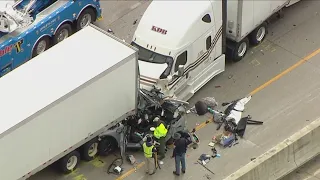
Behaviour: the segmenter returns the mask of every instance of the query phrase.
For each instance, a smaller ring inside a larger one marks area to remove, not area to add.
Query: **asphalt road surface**
[[[226,71],[212,80],[195,95],[189,102],[193,103],[202,97],[213,96],[221,103],[242,97],[250,93],[255,94],[248,104],[244,115],[249,114],[256,120],[265,121],[263,126],[248,126],[244,140],[242,138],[239,144],[231,148],[217,148],[222,157],[211,160],[206,166],[216,174],[212,174],[194,162],[202,153],[210,153],[209,142],[216,133],[214,124],[210,123],[202,127],[197,133],[200,138],[201,144],[197,150],[188,150],[187,157],[187,173],[179,177],[174,177],[172,171],[174,166],[173,161],[170,157],[171,149],[161,168],[155,175],[148,177],[144,172],[142,153],[133,153],[139,162],[137,170],[133,170],[131,165],[126,164],[122,165],[125,171],[122,176],[106,174],[107,168],[116,155],[105,158],[99,157],[91,162],[82,163],[76,171],[68,175],[60,175],[50,168],[46,169],[32,177],[31,180],[89,180],[122,179],[133,180],[152,179],[157,180],[165,178],[170,179],[198,180],[207,179],[222,179],[249,162],[253,158],[257,157],[314,120],[320,115],[318,108],[320,91],[320,84],[319,80],[320,74],[320,60],[319,50],[315,52],[320,46],[320,38],[319,34],[320,24],[320,17],[318,13],[320,6],[320,1],[303,1],[285,10],[285,17],[271,24],[268,37],[261,45],[251,49],[245,59],[237,63],[228,63]],[[103,29],[112,29],[115,35],[129,42],[142,15],[149,3],[148,1],[101,1],[103,10],[104,19],[96,24]],[[190,129],[210,118],[188,115],[188,125]]]

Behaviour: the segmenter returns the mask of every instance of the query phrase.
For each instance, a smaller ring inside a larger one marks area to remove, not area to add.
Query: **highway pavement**
[[[260,45],[251,49],[246,58],[237,63],[228,63],[225,72],[215,78],[205,86],[191,99],[189,103],[194,103],[202,97],[214,96],[220,104],[224,102],[240,98],[250,93],[253,94],[253,98],[247,105],[244,115],[250,114],[255,120],[264,121],[264,126],[249,126],[244,137],[239,144],[230,148],[217,148],[221,156],[210,161],[206,166],[216,174],[211,173],[194,162],[202,153],[210,153],[209,143],[216,132],[214,123],[202,124],[211,117],[207,116],[201,117],[193,115],[188,115],[188,124],[189,130],[200,124],[197,132],[201,142],[199,148],[195,150],[189,149],[187,155],[187,173],[179,177],[175,177],[172,173],[174,166],[173,160],[169,158],[171,151],[170,149],[161,169],[153,176],[146,176],[143,170],[144,166],[142,154],[137,152],[133,153],[139,162],[137,169],[132,169],[132,165],[124,164],[125,171],[122,176],[107,174],[107,167],[116,156],[99,157],[91,162],[83,162],[76,171],[68,175],[60,175],[50,168],[46,169],[32,177],[31,180],[95,180],[116,179],[137,180],[148,179],[159,180],[165,178],[169,180],[174,179],[195,180],[210,179],[222,179],[264,152],[268,150],[320,116],[318,105],[320,101],[320,84],[319,80],[320,74],[320,49],[320,38],[319,34],[320,24],[320,17],[318,13],[320,6],[320,1],[303,1],[285,10],[285,17],[270,24],[269,34],[266,40]],[[111,29],[116,36],[129,42],[142,15],[149,3],[148,1],[101,1],[104,19],[96,24],[106,30]]]

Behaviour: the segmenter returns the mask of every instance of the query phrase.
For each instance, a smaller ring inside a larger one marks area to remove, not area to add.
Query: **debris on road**
[[[136,19],[133,23],[133,25],[137,24],[138,19]]]
[[[212,159],[210,158],[221,157],[220,154],[218,154],[216,149],[214,148],[211,149],[211,150],[213,154],[212,155],[208,154],[203,154],[197,159],[204,165],[206,164]]]
[[[204,177],[205,177],[209,180],[212,178],[207,174],[205,174]]]
[[[108,29],[107,32],[113,34],[115,34],[112,29]]]
[[[136,160],[134,156],[132,155],[127,155],[127,160],[131,163],[129,164],[134,165],[136,162]]]
[[[240,143],[237,141],[233,141],[229,146],[230,149],[231,147],[236,145]]]
[[[216,136],[215,135],[212,139],[213,143],[216,143],[223,146],[223,147],[227,147],[227,146],[231,147],[232,145],[236,140],[236,139],[235,135],[231,132],[224,130],[224,131]]]
[[[203,167],[208,171],[213,174],[216,174],[214,172],[209,169],[209,168],[205,166],[206,165],[199,161],[196,162],[201,165]]]

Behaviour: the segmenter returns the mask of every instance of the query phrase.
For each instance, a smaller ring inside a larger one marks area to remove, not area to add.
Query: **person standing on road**
[[[143,148],[144,154],[146,161],[146,174],[152,175],[154,172],[153,157],[153,153],[157,152],[156,151],[156,148],[154,146],[153,141],[151,137],[147,137],[146,140],[147,141],[143,143]]]
[[[187,149],[188,143],[186,139],[181,137],[182,136],[178,133],[175,133],[173,137],[175,141],[174,143],[175,149],[174,147],[172,158],[174,157],[175,159],[175,171],[173,171],[173,175],[174,174],[178,176],[180,175],[180,163],[181,165],[181,169],[182,173],[185,173],[186,171],[186,161],[185,156]]]
[[[166,145],[165,138],[167,134],[168,131],[164,124],[160,120],[157,116],[156,118],[152,121],[156,123],[156,127],[154,131],[153,135],[157,140],[160,145],[159,148],[159,158],[157,159],[161,160],[165,158],[165,149]]]

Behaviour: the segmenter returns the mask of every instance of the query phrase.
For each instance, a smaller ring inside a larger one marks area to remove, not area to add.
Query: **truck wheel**
[[[81,147],[81,158],[86,161],[90,161],[97,155],[98,151],[98,140],[95,138],[86,143]]]
[[[60,43],[62,41],[70,36],[72,32],[72,28],[71,25],[67,24],[64,24],[60,26],[56,32],[53,39],[53,43],[56,44]]]
[[[261,43],[265,38],[267,33],[267,25],[268,24],[264,23],[258,27],[252,32],[251,33],[249,36],[250,43],[253,45],[257,45]]]
[[[99,142],[98,149],[99,155],[104,156],[106,156],[114,152],[117,148],[117,142],[114,138],[110,137],[106,137],[104,138]]]
[[[58,165],[60,169],[63,173],[67,174],[71,172],[76,169],[79,163],[80,159],[80,153],[76,151],[74,151],[65,156],[63,158],[59,160]]]
[[[50,40],[49,42],[49,37],[46,36],[44,37],[39,40],[38,41],[34,47],[32,51],[32,58],[40,54],[48,49],[50,44],[49,45]]]
[[[78,31],[89,25],[91,23],[95,21],[96,20],[96,16],[94,10],[92,8],[88,8],[86,9],[82,12],[77,20],[76,25],[76,30]]]
[[[242,60],[242,58],[246,55],[249,45],[249,41],[247,37],[245,38],[241,41],[240,42],[235,44],[232,58],[234,62],[238,62],[238,61]]]

